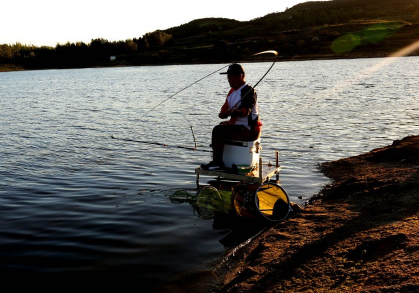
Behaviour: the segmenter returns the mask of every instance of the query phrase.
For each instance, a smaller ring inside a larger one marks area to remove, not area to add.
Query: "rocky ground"
[[[411,136],[395,142],[390,146],[373,150],[365,154],[332,162],[324,163],[321,167],[322,172],[334,181],[327,186],[303,208],[295,213],[287,220],[272,227],[251,241],[248,245],[236,250],[217,266],[215,273],[220,288],[212,291],[223,292],[371,292],[419,292],[419,136]]]

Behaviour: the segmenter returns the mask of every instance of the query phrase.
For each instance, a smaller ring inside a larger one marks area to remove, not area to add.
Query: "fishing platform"
[[[279,162],[279,152],[275,150],[275,164],[267,163],[263,163],[262,157],[260,155],[260,140],[250,142],[232,141],[226,142],[223,155],[223,160],[225,163],[225,168],[213,170],[205,170],[200,167],[195,169],[197,187],[199,188],[199,183],[200,175],[216,176],[218,181],[224,179],[244,182],[245,183],[255,183],[262,184],[268,181],[270,181],[272,176],[276,175],[276,179],[275,182],[279,184],[279,173],[281,169]],[[249,170],[241,169],[240,166],[246,166],[251,167]]]
[[[231,207],[235,214],[241,217],[260,218],[270,221],[281,221],[287,218],[288,214],[292,211],[290,200],[285,190],[280,186],[279,175],[281,168],[279,164],[279,152],[275,150],[275,164],[267,163],[263,163],[260,153],[261,151],[260,138],[254,141],[225,141],[223,156],[224,169],[207,170],[200,167],[195,169],[197,189],[200,189],[199,180],[201,175],[216,176],[217,180],[202,188],[198,196],[198,206],[208,202],[209,204],[204,205],[205,210],[211,208],[218,211],[219,206],[225,207],[227,203],[229,212]],[[227,199],[221,195],[221,190],[227,193]],[[276,182],[270,179],[276,174]]]

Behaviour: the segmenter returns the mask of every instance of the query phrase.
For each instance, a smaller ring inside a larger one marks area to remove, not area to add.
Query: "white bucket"
[[[226,142],[224,147],[223,156],[223,161],[226,168],[232,168],[232,164],[239,165],[246,165],[253,166],[257,167],[259,160],[261,147],[260,146],[260,139],[253,141],[235,141],[231,140]]]

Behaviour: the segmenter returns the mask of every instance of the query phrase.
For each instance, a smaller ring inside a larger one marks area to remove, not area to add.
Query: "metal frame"
[[[276,174],[276,182],[279,183],[279,173],[281,169],[279,162],[279,155],[278,151],[275,152],[276,162],[275,166],[271,164],[262,164],[262,157],[259,158],[259,164],[255,171],[245,175],[230,173],[224,171],[210,170],[206,170],[199,168],[201,167],[195,169],[196,176],[196,180],[197,188],[199,188],[199,183],[200,175],[204,175],[215,176],[220,180],[221,178],[246,182],[263,184],[265,182],[269,181],[272,176]]]

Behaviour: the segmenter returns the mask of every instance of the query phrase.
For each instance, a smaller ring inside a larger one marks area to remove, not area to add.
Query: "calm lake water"
[[[115,283],[141,282],[142,286],[149,287],[183,273],[207,269],[230,248],[250,236],[237,234],[233,228],[200,217],[191,204],[174,202],[169,197],[178,190],[186,190],[192,194],[197,192],[194,168],[211,160],[210,152],[182,149],[175,146],[194,147],[191,125],[200,150],[209,150],[212,127],[220,122],[217,115],[229,88],[225,75],[213,74],[173,96],[177,92],[226,64],[204,65],[108,68],[12,72],[0,73],[0,146],[0,271],[5,279],[19,276],[19,280],[70,280],[73,284],[90,282]],[[278,62],[257,88],[263,128],[262,139],[262,156],[265,162],[275,160],[275,151],[279,150],[281,169],[280,180],[292,201],[302,204],[329,182],[317,169],[319,163],[359,154],[391,144],[393,140],[419,134],[418,90],[419,86],[419,57],[287,62]],[[248,82],[255,85],[269,68],[270,63],[244,64]],[[201,177],[203,185],[212,178]],[[158,144],[134,142],[129,139]]]

